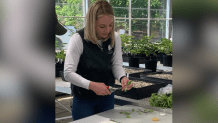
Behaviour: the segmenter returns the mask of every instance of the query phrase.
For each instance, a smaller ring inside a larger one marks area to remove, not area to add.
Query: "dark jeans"
[[[72,112],[73,119],[74,121],[82,118],[86,117],[102,112],[109,110],[114,108],[114,93],[111,93],[111,95],[103,96],[101,99],[97,100],[88,100],[80,99],[74,95],[73,101]]]

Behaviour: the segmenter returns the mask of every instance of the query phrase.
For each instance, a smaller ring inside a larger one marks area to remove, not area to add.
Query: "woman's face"
[[[95,29],[96,29],[97,37],[98,39],[105,38],[106,38],[112,29],[113,27],[113,18],[111,16],[105,15],[100,17],[99,17],[96,22]]]

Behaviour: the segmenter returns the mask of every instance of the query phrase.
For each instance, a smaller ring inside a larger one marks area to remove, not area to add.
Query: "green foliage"
[[[75,29],[78,29],[84,25],[82,25],[83,21],[83,18],[64,18],[64,16],[83,16],[82,8],[82,0],[60,0],[60,3],[55,6],[56,12],[58,16],[58,20],[65,25],[70,25],[75,26]],[[110,5],[111,3],[112,7],[129,7],[129,0],[110,0]],[[147,18],[147,10],[133,9],[132,10],[132,17],[135,18]],[[118,8],[114,8],[114,16],[117,17],[125,17],[125,14],[128,19],[129,14],[129,10],[127,9]],[[148,0],[144,1],[138,0],[132,0],[132,8],[147,8],[148,6]],[[151,0],[150,6],[151,4],[151,9],[165,9],[166,7],[165,2],[163,6],[161,0]],[[136,24],[140,24],[141,27],[143,27],[147,28],[147,22],[145,21],[138,21],[132,20],[133,23],[131,29],[132,27],[132,32],[139,30],[138,25]],[[165,17],[166,13],[165,11],[151,11],[151,18],[161,18]],[[160,25],[161,21],[157,21],[155,24],[154,22],[152,27],[150,28],[159,29],[164,27]],[[125,27],[125,23],[116,22],[116,27],[120,29],[121,28]],[[91,0],[91,4],[92,4],[98,0]],[[126,26],[128,30],[129,29],[129,25],[127,24]]]
[[[166,94],[161,94],[153,93],[149,100],[150,106],[156,107],[160,107],[163,108],[163,107],[167,108],[171,108],[172,110],[172,93],[169,93],[169,96],[165,95]]]
[[[149,112],[153,112],[153,110],[151,109],[149,109]]]
[[[128,82],[127,85],[130,85],[132,81],[132,80]],[[127,86],[124,91],[125,92],[127,92]]]
[[[145,54],[147,56],[155,55],[156,57],[156,53],[155,53],[158,49],[158,45],[150,41],[151,39],[152,37],[153,39],[153,34],[152,36],[148,36],[144,35],[139,41],[140,41],[141,47],[140,53],[143,54]]]
[[[55,9],[58,16],[58,21],[59,21],[63,24],[67,26],[74,26],[76,30],[77,29],[78,29],[83,26],[82,25],[83,19],[81,18],[66,18],[63,16],[79,16],[77,17],[83,16],[82,7],[82,0],[62,0],[60,6],[59,4],[55,6]]]
[[[152,108],[151,110],[150,108],[148,112],[147,109],[144,109],[144,111],[140,109],[139,108],[136,112],[140,114],[138,115],[142,115],[144,113],[145,114],[151,112],[153,112]],[[130,118],[130,114],[135,111],[134,107],[131,112],[124,111],[122,112],[121,110],[120,114],[122,114],[126,115],[126,118]]]
[[[147,10],[133,9],[131,10],[132,14],[132,17],[135,18],[147,18]],[[132,0],[131,4],[132,8],[148,8],[148,0],[144,1],[140,0]],[[144,27],[146,30],[147,26],[147,22],[145,21],[132,20],[132,32],[140,30],[138,25],[140,25],[140,27]],[[129,0],[110,0],[111,5],[114,7],[129,7]],[[150,5],[152,10],[153,9],[165,9],[166,7],[165,2],[163,6],[161,0],[151,0]],[[129,11],[128,9],[114,8],[114,13],[115,17],[125,17],[125,14],[127,18],[128,16]],[[151,18],[164,18],[166,14],[166,12],[164,11],[151,11]],[[152,25],[154,25],[153,28],[155,29],[159,29],[163,28],[160,23],[161,23],[161,21],[157,21],[157,22]],[[116,24],[117,28],[122,28],[124,23],[121,23],[117,22]],[[129,25],[126,25],[127,29],[129,29]]]
[[[166,38],[162,38],[160,44],[158,44],[158,49],[159,51],[157,52],[161,53],[165,53],[167,55],[171,55],[172,53],[172,41]]]
[[[124,111],[124,114],[128,115],[132,114],[131,113]]]
[[[58,58],[63,60],[64,62],[66,54],[65,53],[63,49],[59,52],[56,52],[56,54],[55,58],[58,59]],[[55,47],[59,47],[57,48],[62,49],[60,48],[65,46],[63,45],[68,43],[62,43],[62,45],[60,46],[58,45],[58,41],[55,41]]]
[[[136,55],[140,53],[140,45],[138,40],[134,40],[132,39],[136,36],[129,36],[125,34],[121,34],[123,35],[120,35],[123,49],[124,54],[125,53],[131,53],[131,56],[132,54],[135,58],[135,54]]]

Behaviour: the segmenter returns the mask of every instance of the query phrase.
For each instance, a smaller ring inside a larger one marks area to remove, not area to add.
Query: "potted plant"
[[[128,46],[127,46],[129,42],[130,38],[135,37],[133,36],[127,36],[126,34],[122,34],[121,36],[120,34],[121,39],[122,53],[123,62],[129,62],[129,58],[128,53],[129,53]]]
[[[121,37],[122,46],[123,58],[124,60],[128,60],[124,58],[126,57],[128,58],[129,66],[130,67],[135,67],[139,68],[139,56],[138,58],[139,50],[139,46],[138,42],[133,39],[136,36],[125,35],[127,34],[123,34],[119,37]]]
[[[148,69],[152,70],[152,72],[156,72],[157,62],[156,52],[158,49],[158,45],[156,43],[150,42],[150,39],[154,37],[152,36],[146,36],[144,35],[142,39],[140,39],[141,48],[140,50],[141,54],[144,54],[145,60],[145,68]]]
[[[138,40],[136,40],[132,39],[136,36],[128,36],[124,34],[125,35],[121,35],[122,40],[123,52],[129,56],[129,67],[135,67],[139,68],[139,58],[138,54],[140,53],[140,45]]]
[[[161,42],[159,45],[159,52],[162,53],[163,53],[163,66],[167,66],[172,67],[172,41],[168,39],[164,38],[163,39],[162,37]]]
[[[60,77],[60,71],[63,71],[64,69],[64,62],[66,54],[65,53],[63,49],[60,48],[65,46],[63,45],[67,43],[62,43],[60,47],[58,44],[58,41],[55,42],[55,47],[58,48],[59,48],[60,52],[56,51],[55,53],[55,57],[56,61],[55,59],[56,63],[55,62],[56,70],[56,77]]]

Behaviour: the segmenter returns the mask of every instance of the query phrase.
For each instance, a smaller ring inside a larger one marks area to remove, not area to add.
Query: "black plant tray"
[[[140,88],[133,88],[129,90],[126,92],[119,90],[115,91],[115,95],[124,97],[138,100],[141,99],[149,97],[151,97],[152,92],[153,93],[157,93],[159,89],[166,86],[166,84],[164,83],[156,83],[156,84]],[[119,85],[115,84],[115,87],[121,87],[121,85]]]
[[[143,68],[131,67],[127,66],[123,66],[123,68],[131,69],[136,70],[144,70],[144,72],[152,72],[152,70]]]
[[[123,58],[123,62],[129,62],[129,60],[130,56],[123,55],[122,58]],[[139,57],[139,64],[145,64],[145,58],[143,57]]]
[[[132,80],[137,80],[149,82],[154,83],[161,83],[172,84],[172,80],[160,78],[154,77],[150,77],[146,75],[159,74],[171,74],[172,76],[172,72],[167,72],[161,71],[163,72],[159,71],[161,72],[145,72],[133,73],[129,74],[129,79]]]

